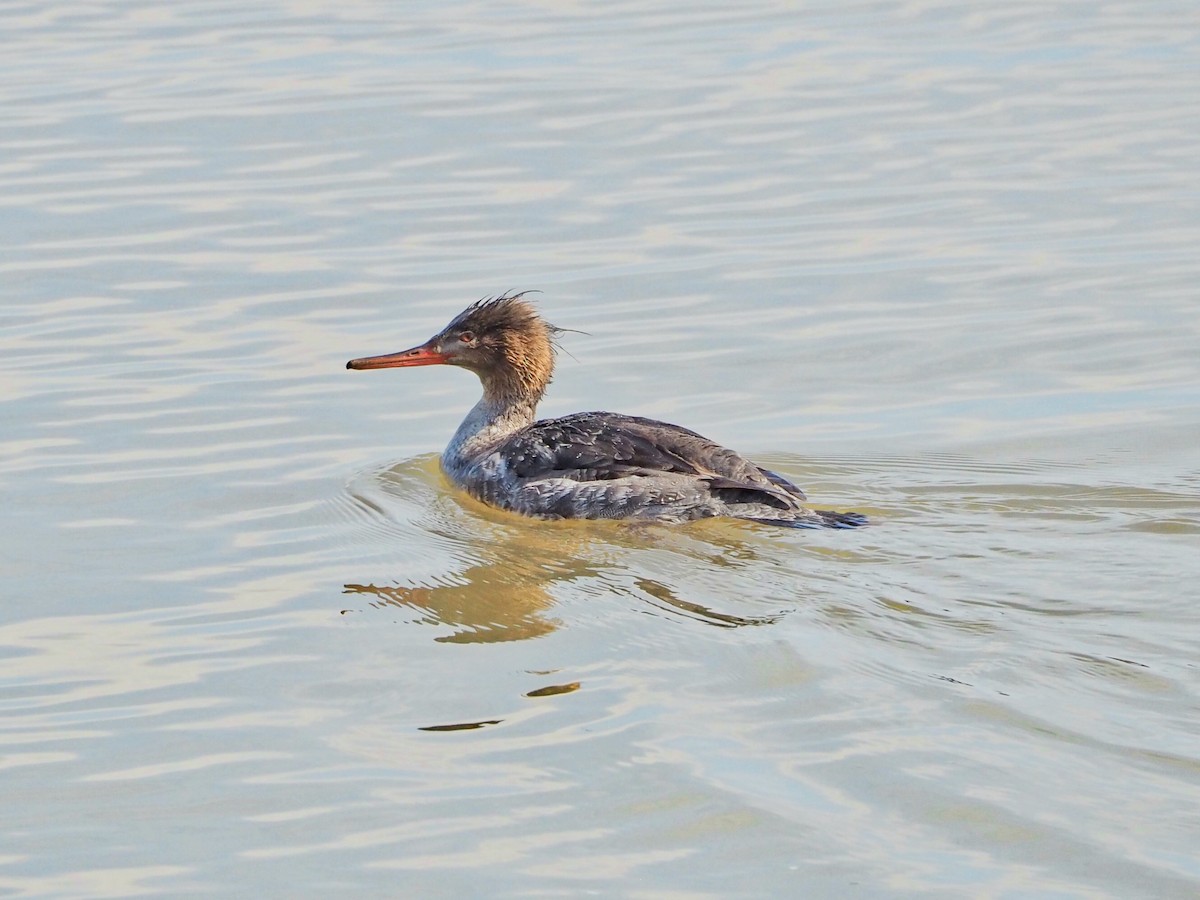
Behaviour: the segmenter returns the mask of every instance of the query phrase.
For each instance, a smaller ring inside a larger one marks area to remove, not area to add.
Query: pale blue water
[[[1200,304],[1200,68],[1200,17],[1189,3],[897,4],[242,4],[96,3],[0,7],[0,470],[5,598],[0,613],[0,891],[17,896],[237,895],[468,896],[1195,896],[1200,890]],[[523,522],[457,496],[440,477],[435,456],[477,394],[463,371],[345,372],[345,359],[414,345],[474,298],[512,288],[539,288],[546,316],[572,329],[544,413],[603,408],[671,419],[729,444],[802,483],[818,506],[866,511],[871,529],[817,535],[717,522],[676,529]]]

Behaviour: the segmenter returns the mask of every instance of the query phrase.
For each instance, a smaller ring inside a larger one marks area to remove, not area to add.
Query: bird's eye
[[[459,334],[459,341],[465,344],[469,344],[475,342],[475,335],[469,331],[465,331]]]

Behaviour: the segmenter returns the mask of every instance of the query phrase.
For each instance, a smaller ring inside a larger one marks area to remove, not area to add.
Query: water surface
[[[0,607],[0,890],[19,896],[249,893],[492,896],[1195,896],[1200,890],[1200,540],[1199,216],[1200,23],[1189,3],[1049,3],[988,10],[971,3],[699,5],[664,0],[647,4],[121,3],[10,6],[0,12],[0,373],[5,601]],[[600,408],[671,419],[733,446],[803,485],[818,506],[867,512],[872,528],[819,534],[722,521],[677,528],[527,521],[483,508],[446,485],[435,457],[478,391],[464,371],[345,372],[345,359],[412,346],[480,295],[537,287],[546,316],[571,329],[545,414]]]

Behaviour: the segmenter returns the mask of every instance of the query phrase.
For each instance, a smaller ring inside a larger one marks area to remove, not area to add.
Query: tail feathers
[[[793,528],[812,529],[818,528],[849,529],[867,525],[869,521],[866,516],[858,513],[848,512],[838,512],[826,510],[814,510],[812,515],[797,519],[750,518],[750,521]]]
[[[826,510],[816,510],[817,515],[823,520],[825,527],[839,529],[856,528],[869,524],[866,516],[858,513],[848,512],[838,512]]]

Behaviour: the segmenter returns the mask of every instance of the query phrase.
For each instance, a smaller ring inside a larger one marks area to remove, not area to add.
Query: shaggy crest
[[[486,392],[496,399],[525,395],[539,401],[553,376],[556,337],[562,330],[545,321],[532,303],[526,297],[532,290],[484,298],[469,306],[453,319],[442,333],[447,336],[469,333],[474,335],[481,349],[489,351],[505,363],[480,373]]]
[[[521,292],[508,292],[495,296],[482,298],[469,306],[457,315],[445,328],[446,332],[465,330],[470,321],[470,329],[482,334],[497,328],[519,328],[541,318],[536,308],[526,297],[536,291],[523,291]]]

